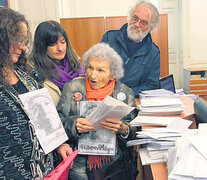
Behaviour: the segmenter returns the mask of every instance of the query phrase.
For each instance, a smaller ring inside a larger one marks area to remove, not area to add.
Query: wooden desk
[[[151,164],[150,166],[151,172],[146,172],[146,170],[144,170],[143,179],[146,180],[152,180],[150,179],[157,180],[168,180],[168,172],[165,163],[161,163],[159,164]],[[180,97],[183,102],[184,106],[184,110],[181,114],[177,115],[170,115],[170,117],[180,117],[184,119],[187,119],[193,121],[193,122],[190,127],[192,129],[196,128],[196,125],[194,117],[194,110],[193,105],[194,101],[190,98],[186,96],[182,96]],[[139,104],[141,104],[140,103],[139,99],[136,99],[136,103]],[[152,174],[152,177],[149,177],[148,175]]]

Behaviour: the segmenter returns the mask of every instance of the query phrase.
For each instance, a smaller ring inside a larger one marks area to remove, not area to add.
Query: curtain
[[[32,34],[33,36],[35,31],[35,30],[39,23],[40,23],[47,20],[54,20],[58,22],[59,22],[59,15],[58,0],[10,0],[10,8],[20,12],[20,13],[24,14],[26,18],[29,22]]]

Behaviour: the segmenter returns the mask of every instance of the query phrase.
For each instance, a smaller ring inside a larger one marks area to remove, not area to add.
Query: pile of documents
[[[177,144],[176,148],[176,152],[175,154],[176,156],[174,161],[171,160],[171,162],[176,162],[173,166],[173,168],[169,167],[173,171],[169,172],[169,180],[178,180],[182,179],[189,180],[198,180],[196,179],[202,180],[207,179],[207,145],[206,141],[207,137],[207,125],[206,123],[204,124],[199,124],[199,128],[197,132],[194,130],[190,130],[194,133],[190,133],[183,135],[180,139],[179,137],[176,143]],[[173,156],[172,156],[168,158],[173,158]]]
[[[170,124],[174,119],[176,119],[175,117],[171,117],[159,116],[161,117],[157,116],[144,116],[138,115],[137,117],[130,122],[130,124],[132,127],[141,126],[166,126]]]
[[[141,99],[146,98],[161,97],[176,97],[180,96],[176,94],[171,91],[170,91],[163,89],[158,89],[154,90],[147,90],[143,91],[139,94],[139,98]]]
[[[127,146],[132,146],[136,145],[145,144],[146,147],[140,149],[139,151],[141,159],[142,165],[146,165],[154,163],[161,163],[166,162],[166,160],[165,156],[167,156],[168,150],[170,147],[174,147],[175,146],[175,142],[178,137],[181,137],[184,132],[188,130],[188,128],[192,122],[192,121],[185,120],[181,118],[176,118],[171,122],[170,122],[166,128],[161,128],[145,129],[139,132],[137,132],[137,139],[133,140],[127,142]]]
[[[107,96],[101,103],[100,101],[96,108],[93,108],[92,112],[88,115],[86,117],[87,120],[90,121],[97,129],[99,126],[100,122],[108,118],[115,119],[121,119],[125,116],[129,114],[134,108],[116,99],[109,96]],[[89,112],[89,108],[85,108],[87,112],[88,110]],[[87,101],[86,103],[88,103]],[[95,101],[94,103],[96,103]],[[84,107],[86,107],[85,105]]]
[[[138,108],[140,111],[139,115],[154,115],[158,116],[161,115],[165,115],[180,114],[184,109],[183,103],[180,99],[180,97],[178,94],[174,94],[173,92],[163,89],[158,89],[156,90],[141,91],[143,92],[140,95],[140,103],[141,103],[138,107]]]

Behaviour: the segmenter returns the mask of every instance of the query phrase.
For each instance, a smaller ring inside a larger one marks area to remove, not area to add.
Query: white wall
[[[206,21],[207,13],[207,1],[201,0],[183,0],[183,33],[182,31],[183,39],[183,52],[184,68],[207,68],[207,48],[206,44],[207,40],[207,19]]]
[[[24,14],[26,18],[29,22],[32,34],[34,34],[36,28],[39,23],[46,20],[55,20],[59,22],[59,14],[58,1],[56,0],[10,0],[10,4],[11,8]]]
[[[181,26],[179,12],[181,11],[181,7],[180,0],[159,0],[160,4],[160,13],[168,14],[168,46],[169,66],[169,74],[173,74],[176,88],[181,88],[183,83],[182,82],[182,71],[183,67],[182,62],[180,58],[181,49],[181,45],[180,43],[182,39],[181,33],[180,32]]]
[[[60,18],[64,18],[81,17],[89,17],[108,16],[126,16],[130,7],[137,1],[135,0],[86,0],[58,0],[59,4],[59,6]]]

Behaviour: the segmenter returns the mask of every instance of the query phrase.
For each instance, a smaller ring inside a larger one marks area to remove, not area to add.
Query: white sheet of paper
[[[155,139],[159,140],[160,138],[173,137],[180,137],[181,135],[177,133],[171,133],[165,132],[167,133],[162,133],[158,134],[160,133],[155,133],[147,131],[143,131],[139,132],[139,134],[147,136],[152,138]]]
[[[136,140],[131,140],[127,141],[126,145],[127,147],[132,146],[143,144],[150,143],[148,142],[152,142],[155,140],[149,139],[134,139]]]
[[[199,178],[206,178],[207,180],[207,168],[206,170],[207,166],[207,159],[203,157],[200,153],[197,153],[197,157],[196,159],[194,173],[194,177]]]
[[[176,165],[175,169],[173,170],[175,174],[177,174],[185,176],[193,176],[193,174],[195,167],[195,163],[193,162],[196,162],[196,152],[194,147],[190,146],[190,148],[186,149],[185,153],[183,153],[183,154]]]
[[[182,100],[181,102],[180,98],[143,98],[145,99],[141,99],[141,106],[144,107],[151,107],[158,106],[156,107],[169,106],[176,107],[181,106],[183,105]]]
[[[189,140],[192,144],[197,150],[200,154],[204,156],[204,157],[207,161],[207,145],[206,140],[207,142],[207,136],[205,135],[201,135],[197,134],[199,135],[189,137]]]
[[[168,155],[167,164],[168,174],[170,174],[174,167],[176,163],[176,156],[177,148],[175,147],[170,147],[168,150]]]
[[[176,118],[165,128],[170,129],[171,129],[176,131],[182,133],[186,132],[188,128],[192,123],[193,121],[186,120],[178,117]]]
[[[179,113],[183,112],[184,108],[183,106],[179,107],[165,107],[167,106],[159,107],[155,107],[145,108],[138,106],[138,109],[140,109],[140,111],[139,115],[144,115],[142,116],[146,115],[144,116],[148,115],[153,116],[168,115],[181,114]]]
[[[146,165],[156,163],[163,163],[166,161],[162,158],[158,159],[151,159],[148,152],[147,148],[143,148],[139,149],[139,152],[141,160],[142,165]]]
[[[170,122],[174,120],[174,117],[167,117],[151,116],[141,116],[139,115],[134,119],[130,122],[131,127],[132,126],[167,126]]]
[[[202,135],[206,135],[207,137],[207,123],[200,123],[199,122],[198,127],[199,132],[197,132],[201,135],[202,133]]]
[[[165,128],[148,128],[150,129],[145,129],[142,131],[152,132],[150,133],[155,133],[156,135],[156,133],[160,134],[165,133],[172,133],[181,134],[179,132],[173,129]]]
[[[192,133],[188,133],[178,139],[177,144],[178,145],[177,152],[178,161],[171,172],[169,176],[169,179],[181,179],[192,180],[190,179],[197,180],[202,180],[207,179],[207,173],[206,169],[207,165],[207,158],[206,160],[202,154],[191,144],[191,140],[195,141],[197,143],[196,146],[200,144],[200,143],[204,143],[205,145],[206,139],[206,138],[201,139],[199,133],[195,134],[196,131],[192,131]],[[201,136],[203,136],[204,137],[202,133]],[[197,141],[200,140],[202,141]]]
[[[94,131],[82,134],[80,138],[79,137],[78,146],[79,154],[96,155],[115,155],[116,139],[116,134],[112,133],[105,129],[99,128]],[[86,117],[88,117],[94,110],[97,112],[94,116],[91,122],[93,124],[97,123],[94,121],[98,118],[102,118],[105,116],[103,110],[103,105],[101,102],[95,101],[81,101],[80,104],[80,115]]]
[[[86,118],[88,120],[97,128],[99,128],[99,123],[107,118],[117,119],[121,119],[125,116],[129,114],[134,108],[135,107],[128,106],[128,105],[113,98],[109,96],[107,96],[101,103],[101,104],[96,107]]]
[[[59,116],[57,112],[56,108],[48,91],[45,87],[41,89],[33,91],[23,94],[19,95],[19,97],[24,106],[25,109],[30,119],[30,120],[34,127],[35,131],[36,134],[41,146],[46,154],[50,152],[66,141],[68,138],[65,131]]]

